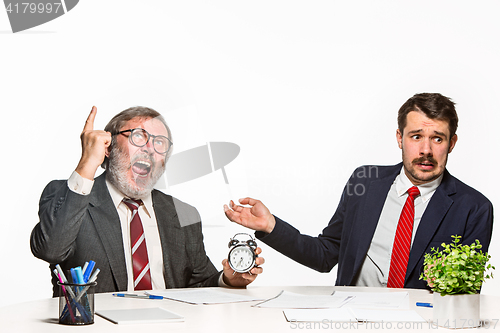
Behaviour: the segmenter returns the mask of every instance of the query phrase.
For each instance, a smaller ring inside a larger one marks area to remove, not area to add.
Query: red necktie
[[[408,196],[400,216],[397,228],[392,251],[390,269],[387,287],[392,288],[403,288],[405,279],[411,244],[413,230],[414,214],[414,198],[420,193],[417,187],[413,186],[408,191]]]
[[[123,199],[123,202],[129,207],[132,212],[132,218],[130,224],[130,236],[132,253],[132,257],[134,281],[134,290],[151,290],[152,288],[149,262],[144,232],[140,217],[138,213],[138,209],[142,202],[141,200]]]

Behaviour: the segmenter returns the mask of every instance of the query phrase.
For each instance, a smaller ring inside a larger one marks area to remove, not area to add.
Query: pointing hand
[[[97,113],[97,109],[94,105],[87,119],[80,137],[82,146],[82,155],[78,165],[75,171],[83,177],[88,179],[93,180],[98,167],[102,164],[106,155],[109,146],[111,142],[111,133],[100,130],[94,130],[94,121]]]

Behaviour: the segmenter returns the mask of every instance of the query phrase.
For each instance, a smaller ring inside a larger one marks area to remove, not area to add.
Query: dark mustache
[[[418,164],[419,163],[429,162],[435,165],[437,164],[437,162],[432,156],[428,156],[426,157],[420,157],[413,160],[412,163]]]

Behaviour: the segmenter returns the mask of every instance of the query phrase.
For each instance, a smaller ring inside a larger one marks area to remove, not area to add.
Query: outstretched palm
[[[250,198],[239,199],[240,204],[245,205],[249,205],[252,207],[246,207],[235,205],[233,201],[230,202],[230,209],[226,205],[224,206],[226,216],[232,221],[237,223],[243,226],[254,230],[267,232],[270,233],[274,227],[275,223],[274,217],[263,203],[258,200]]]

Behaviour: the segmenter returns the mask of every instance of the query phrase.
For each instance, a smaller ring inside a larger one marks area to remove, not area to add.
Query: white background
[[[219,270],[231,235],[245,230],[224,218],[222,206],[231,197],[253,196],[261,200],[276,214],[309,235],[319,234],[335,211],[343,187],[353,169],[362,164],[396,164],[402,159],[395,139],[397,110],[415,92],[439,92],[454,99],[459,114],[458,143],[447,165],[452,174],[483,193],[498,207],[500,196],[494,189],[498,184],[498,141],[500,74],[499,1],[238,1],[112,1],[84,0],[64,16],[24,32],[12,34],[6,13],[0,9],[0,99],[3,157],[0,166],[3,179],[0,253],[2,305],[52,296],[48,264],[32,256],[29,247],[29,234],[37,222],[38,199],[49,180],[67,178],[75,168],[80,154],[79,134],[93,104],[99,108],[95,126],[101,130],[114,114],[133,105],[146,105],[162,112],[172,128],[176,153],[213,141],[229,141],[241,146],[241,153],[226,169],[231,186],[227,190],[220,170],[200,179],[165,190],[198,207],[204,220],[205,248]],[[264,274],[254,283],[261,285],[334,285],[336,273],[322,274],[297,264],[261,243],[266,261]],[[493,264],[499,265],[499,235],[495,228],[490,249]],[[500,279],[486,282],[482,293],[500,295]]]

